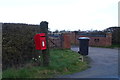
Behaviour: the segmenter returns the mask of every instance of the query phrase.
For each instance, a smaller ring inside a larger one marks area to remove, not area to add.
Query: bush
[[[3,69],[5,69],[9,67],[16,67],[21,66],[32,59],[32,57],[38,55],[35,52],[34,43],[33,39],[34,35],[40,32],[39,26],[37,25],[20,24],[10,23],[4,23],[2,27],[3,31],[2,29],[3,32],[2,37],[3,37],[2,46],[2,61]]]

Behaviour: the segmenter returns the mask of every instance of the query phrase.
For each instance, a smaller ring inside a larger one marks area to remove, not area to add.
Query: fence
[[[49,33],[49,44],[50,48],[56,48],[67,49],[71,48],[70,37],[69,35],[60,33]]]
[[[49,47],[52,48],[62,48],[62,34],[54,33],[50,33],[48,34],[49,36],[49,40],[48,38],[49,42]]]

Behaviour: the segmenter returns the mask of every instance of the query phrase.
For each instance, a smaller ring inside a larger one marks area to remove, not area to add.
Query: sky
[[[78,30],[103,30],[109,27],[116,26],[118,26],[118,4],[119,0],[0,0],[0,22],[5,23],[20,23],[33,24],[37,24],[39,25],[41,21],[47,21],[49,26],[49,29],[52,31],[59,30],[67,30],[71,31]]]

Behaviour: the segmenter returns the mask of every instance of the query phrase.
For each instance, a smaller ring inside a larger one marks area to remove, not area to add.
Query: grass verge
[[[88,61],[86,60],[83,62],[79,61],[79,56],[81,56],[77,53],[70,50],[63,50],[57,49],[54,49],[50,50],[51,61],[50,62],[50,66],[46,67],[40,66],[32,67],[34,66],[25,67],[17,69],[13,68],[8,69],[4,71],[3,72],[2,77],[5,78],[52,78],[60,75],[71,74],[76,72],[80,72],[88,68],[89,68]]]
[[[120,45],[118,44],[114,44],[110,46],[92,46],[90,47],[95,47],[106,48],[120,48]]]

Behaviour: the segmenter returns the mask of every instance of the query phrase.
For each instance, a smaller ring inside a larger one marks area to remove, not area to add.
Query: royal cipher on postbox
[[[45,33],[40,33],[38,35],[37,33],[34,37],[35,47],[36,50],[45,50],[46,48],[46,37]]]

